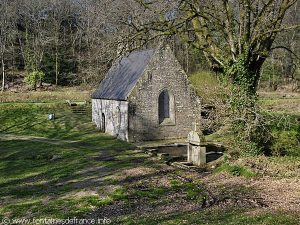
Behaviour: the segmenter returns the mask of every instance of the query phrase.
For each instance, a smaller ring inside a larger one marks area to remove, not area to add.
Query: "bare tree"
[[[3,0],[0,4],[0,12],[1,10],[0,19],[0,52],[1,56],[2,74],[2,93],[5,89],[6,69],[7,66],[9,66],[5,63],[8,61],[9,55],[11,52],[15,36],[15,23],[16,19],[15,14],[16,10],[15,5],[15,1],[5,0]]]
[[[121,21],[128,16],[130,11],[124,1],[114,1],[106,0],[100,1],[82,0],[79,5],[80,22],[76,36],[76,41],[80,50],[77,55],[77,61],[80,67],[78,67],[82,82],[87,83],[98,83],[107,71],[110,66],[112,61],[118,56],[118,49],[121,43],[125,42],[125,37],[128,31],[128,27]]]
[[[227,75],[230,79],[247,93],[251,95],[255,94],[260,76],[261,67],[271,51],[274,41],[279,33],[285,30],[294,29],[300,26],[297,24],[291,24],[288,26],[283,25],[283,20],[288,9],[295,4],[298,0],[218,0],[214,1],[204,0],[199,0],[187,1],[189,0],[176,1],[177,7],[172,8],[168,7],[162,10],[157,10],[156,3],[149,1],[137,0],[140,4],[144,6],[146,11],[159,12],[161,14],[151,21],[141,24],[137,21],[133,21],[130,25],[134,30],[132,38],[142,40],[150,40],[162,36],[178,35],[186,42],[203,51],[208,61],[213,69]]]
[[[293,81],[297,67],[299,67],[298,62],[300,58],[300,53],[299,49],[300,45],[300,28],[297,29],[287,30],[279,34],[277,38],[274,43],[274,45],[272,48],[272,55],[277,59],[276,63],[281,65],[281,72],[283,80],[287,81],[289,80]],[[296,2],[294,6],[290,8],[284,20],[286,24],[293,24],[295,23],[300,24],[300,17],[299,13],[300,7],[300,2]]]
[[[19,42],[25,65],[27,72],[28,73],[36,71],[40,71],[44,57],[46,49],[50,42],[49,34],[48,29],[48,6],[47,1],[41,1],[23,0],[22,7],[19,7],[19,15],[20,25],[22,28],[19,32]]]
[[[49,15],[51,30],[52,31],[51,40],[54,44],[55,54],[55,84],[58,85],[59,73],[59,53],[61,30],[61,26],[64,19],[64,18],[68,16],[68,13],[63,5],[65,4],[65,1],[62,1],[54,0],[49,2],[50,6],[51,5],[49,10],[50,10]]]
[[[235,135],[237,148],[244,149],[248,152],[256,154],[262,151],[270,140],[270,133],[256,103],[256,93],[261,74],[261,69],[265,61],[269,56],[277,36],[281,32],[298,28],[300,25],[292,23],[286,24],[284,19],[288,11],[299,0],[207,0],[155,1],[135,0],[142,5],[147,13],[155,15],[142,20],[134,20],[127,24],[132,28],[131,41],[142,44],[161,37],[180,36],[183,42],[186,42],[203,52],[211,68],[220,74],[225,84],[230,82],[229,88],[230,92],[227,100],[229,121],[229,132]]]

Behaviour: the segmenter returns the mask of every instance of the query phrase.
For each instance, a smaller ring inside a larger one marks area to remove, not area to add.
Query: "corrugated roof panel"
[[[92,95],[92,99],[103,99],[122,100],[126,100],[130,92],[136,84],[138,80],[142,75],[145,69],[153,55],[155,51],[153,48],[149,50],[139,51],[130,53],[129,55],[124,57],[119,61],[113,65],[104,79],[100,84],[96,91]]]

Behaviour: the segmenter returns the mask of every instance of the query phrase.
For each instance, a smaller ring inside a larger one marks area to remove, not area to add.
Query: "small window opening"
[[[101,123],[102,121],[101,127],[101,131],[105,133],[106,131],[106,126],[105,115],[106,114],[102,113],[102,119]]]
[[[165,119],[170,118],[170,98],[169,94],[167,90],[163,90],[159,96],[159,123],[162,123]]]

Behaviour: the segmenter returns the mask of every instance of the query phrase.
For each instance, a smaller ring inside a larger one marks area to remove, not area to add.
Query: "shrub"
[[[249,170],[241,166],[227,163],[225,163],[215,169],[214,172],[219,172],[223,171],[228,173],[234,176],[241,176],[248,177],[248,178],[256,176],[256,174]]]
[[[238,112],[237,115],[232,115],[231,128],[232,135],[231,148],[235,149],[240,155],[245,156],[255,156],[265,154],[267,154],[269,148],[272,143],[272,137],[269,131],[269,125],[267,122],[267,118],[265,118],[261,111],[256,109],[253,106],[253,112],[247,112],[247,107],[242,113]]]
[[[284,131],[280,131],[276,130],[278,131],[273,131],[274,141],[273,145],[271,147],[271,151],[272,155],[279,156],[287,155],[290,156],[300,156],[300,147],[299,134],[297,130]]]
[[[26,83],[34,88],[36,88],[36,86],[37,82],[42,81],[45,77],[45,73],[41,71],[35,71],[28,73],[26,77],[25,76],[25,81]]]
[[[293,115],[289,115],[280,113],[273,113],[268,115],[268,119],[270,122],[269,126],[273,137],[272,143],[269,150],[269,155],[280,156],[286,155],[289,156],[300,156],[300,125],[297,120],[297,116]]]

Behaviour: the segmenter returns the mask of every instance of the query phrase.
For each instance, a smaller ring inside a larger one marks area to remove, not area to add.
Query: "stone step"
[[[72,112],[75,114],[87,114],[87,112],[88,112],[86,108],[82,108],[82,107],[79,108],[71,107]]]
[[[171,165],[182,169],[197,169],[198,167],[193,165],[192,163],[184,162],[174,162],[172,163],[171,164]]]
[[[158,152],[158,150],[156,149],[147,149],[146,148],[145,153],[151,156],[156,156]]]
[[[159,159],[163,160],[167,160],[169,158],[169,154],[167,153],[158,153],[157,155]]]

